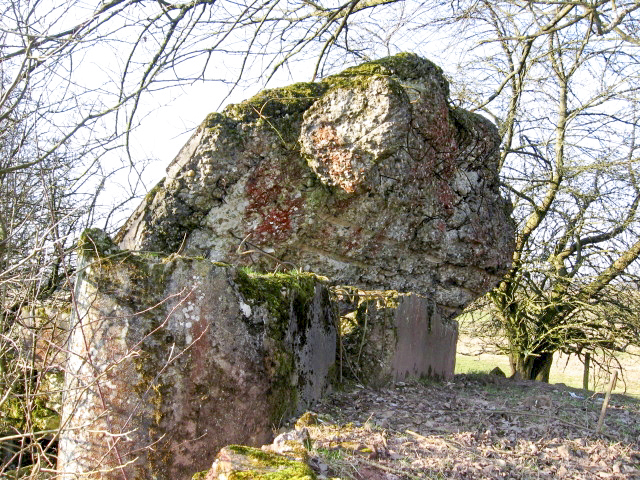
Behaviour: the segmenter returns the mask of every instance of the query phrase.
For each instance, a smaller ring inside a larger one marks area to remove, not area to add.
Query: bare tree
[[[222,84],[230,91],[260,76],[262,84],[299,62],[311,62],[307,78],[321,76],[336,63],[377,56],[368,38],[391,49],[383,15],[403,19],[412,13],[403,6],[395,9],[396,0],[353,0],[329,3],[265,1],[217,2],[210,0],[179,2],[124,0],[105,1],[92,6],[80,1],[56,2],[9,0],[0,6],[0,284],[0,409],[5,414],[0,421],[0,442],[4,451],[0,472],[33,463],[45,471],[53,466],[49,453],[55,441],[55,425],[42,421],[55,406],[58,393],[50,384],[63,367],[64,319],[73,300],[70,286],[75,272],[74,239],[83,228],[96,225],[111,231],[121,218],[119,212],[146,190],[141,174],[148,159],[136,157],[132,137],[138,124],[150,113],[144,96],[162,95],[165,90],[205,80]]]
[[[636,172],[639,164],[638,147],[639,88],[637,47],[640,4],[630,1],[560,2],[507,0],[503,1],[460,2],[440,23],[459,28],[476,47],[462,60],[456,80],[465,85],[458,89],[463,103],[494,118],[503,137],[501,160],[504,187],[512,199],[518,229],[512,268],[498,287],[489,294],[496,329],[507,338],[501,347],[510,357],[513,369],[526,378],[547,381],[555,351],[581,355],[595,351],[616,352],[640,340],[637,320],[627,314],[612,318],[608,305],[619,304],[619,296],[612,294],[636,279],[640,243],[638,215],[640,188]]]

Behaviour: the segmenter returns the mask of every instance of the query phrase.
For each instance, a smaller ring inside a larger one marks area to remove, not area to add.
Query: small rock
[[[317,414],[313,413],[314,412],[307,411],[296,421],[295,426],[295,430],[300,430],[305,427],[318,425],[318,418]]]
[[[309,462],[309,463],[312,469],[320,475],[323,476],[328,472],[329,468],[328,465],[319,457],[315,456],[311,458],[310,457]]]

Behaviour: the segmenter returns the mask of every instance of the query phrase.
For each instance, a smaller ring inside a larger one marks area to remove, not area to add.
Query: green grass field
[[[509,362],[507,357],[503,355],[496,355],[485,353],[477,354],[481,346],[477,341],[461,334],[458,344],[455,373],[489,373],[495,366],[500,367],[507,376],[511,373]],[[640,350],[634,354],[628,353],[619,354],[618,359],[623,369],[618,369],[619,378],[614,393],[625,393],[640,399]],[[574,388],[582,388],[583,365],[577,358],[556,354],[550,377],[550,383],[563,383]],[[594,391],[604,391],[610,380],[610,374],[601,368],[595,366],[590,369],[589,390]]]

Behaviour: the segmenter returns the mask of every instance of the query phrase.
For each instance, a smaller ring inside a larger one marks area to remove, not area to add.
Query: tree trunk
[[[527,355],[519,353],[515,353],[510,356],[510,360],[513,371],[520,374],[523,379],[540,381],[548,383],[550,371],[553,359],[553,352],[541,352],[534,355]]]
[[[591,356],[590,352],[586,352],[585,355],[584,363],[583,380],[583,388],[584,390],[588,390],[589,371],[590,369],[590,360]]]

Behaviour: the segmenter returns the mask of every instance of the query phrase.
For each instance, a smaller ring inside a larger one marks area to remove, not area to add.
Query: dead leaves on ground
[[[377,391],[363,388],[335,394],[323,402],[317,409],[321,423],[309,429],[320,461],[327,466],[319,477],[367,480],[387,480],[425,478],[458,479],[527,479],[558,478],[591,480],[599,478],[640,479],[640,401],[616,395],[607,414],[604,435],[595,435],[594,430],[601,404],[594,398],[585,398],[564,386],[504,380],[494,384],[478,381],[472,376],[457,376],[455,382],[429,384],[400,384],[396,387]]]

